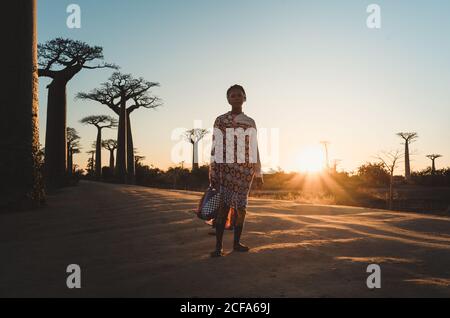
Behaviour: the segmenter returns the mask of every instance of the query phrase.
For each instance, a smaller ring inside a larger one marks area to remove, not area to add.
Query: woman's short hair
[[[232,86],[227,90],[227,95],[226,93],[227,99],[231,91],[235,89],[239,90],[243,93],[244,97],[246,97],[246,93],[244,89],[241,85],[236,84]]]

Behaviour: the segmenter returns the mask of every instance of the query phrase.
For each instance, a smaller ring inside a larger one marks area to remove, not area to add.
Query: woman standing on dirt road
[[[219,257],[223,255],[223,247],[222,240],[226,222],[231,208],[233,212],[234,240],[233,250],[237,252],[246,252],[250,249],[239,242],[243,229],[249,192],[254,176],[259,188],[263,185],[263,181],[256,135],[256,124],[254,120],[242,112],[242,106],[246,99],[245,89],[239,85],[234,85],[227,90],[227,101],[233,107],[230,111],[216,118],[214,125],[212,155],[209,173],[210,185],[221,193],[221,206],[214,221],[216,229],[216,249],[211,253],[211,257]]]

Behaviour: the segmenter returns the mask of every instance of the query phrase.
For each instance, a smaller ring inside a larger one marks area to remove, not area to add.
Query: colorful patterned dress
[[[236,212],[243,211],[244,217],[247,204],[249,191],[254,177],[262,177],[260,160],[256,137],[256,125],[254,120],[243,113],[235,115],[230,111],[216,118],[214,125],[213,144],[211,152],[211,161],[209,173],[210,184],[221,192],[224,205],[232,209]],[[245,136],[245,155],[243,152],[243,144],[237,141],[239,136],[227,134],[227,131],[239,131],[239,127],[241,132],[250,131],[255,132],[255,137]],[[217,160],[220,148],[216,146],[220,137],[223,141],[222,152],[223,161]],[[250,145],[251,141],[256,143],[253,148],[251,157]],[[227,160],[227,156],[233,160]],[[238,214],[236,218],[240,218]],[[256,149],[256,154],[253,152]],[[222,136],[218,132],[220,131]]]

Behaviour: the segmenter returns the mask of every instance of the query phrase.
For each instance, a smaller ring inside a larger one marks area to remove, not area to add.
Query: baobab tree
[[[208,130],[206,129],[194,128],[196,129],[187,130],[184,135],[188,141],[192,144],[193,148],[192,161],[192,171],[196,170],[199,168],[198,157],[198,143],[207,133],[208,135]]]
[[[88,174],[92,175],[94,174],[94,170],[95,160],[94,161],[95,150],[88,150],[90,151],[85,152],[91,156],[91,157],[88,158],[88,162],[87,166]]]
[[[38,93],[37,50],[36,8],[36,0],[27,1],[10,1],[2,4],[2,19],[1,32],[4,45],[2,52],[4,67],[2,73],[4,80],[1,85],[0,104],[3,112],[0,118],[0,148],[2,152],[0,159],[0,209],[39,207],[43,203],[45,198],[39,166]]]
[[[93,100],[107,106],[116,113],[119,117],[116,160],[115,174],[119,182],[130,183],[134,182],[135,169],[134,164],[133,142],[130,118],[130,114],[137,109],[141,108],[154,109],[162,105],[159,98],[150,94],[151,88],[159,86],[159,83],[146,81],[142,78],[133,78],[131,74],[123,74],[119,72],[114,72],[109,79],[98,88],[88,93],[78,93],[77,98],[84,99]]]
[[[135,165],[137,166],[141,164],[142,164],[143,160],[145,160],[146,157],[144,156],[139,155],[135,155]]]
[[[107,128],[109,129],[117,127],[117,120],[110,116],[104,115],[94,115],[92,116],[87,116],[80,120],[81,123],[86,125],[87,124],[95,126],[97,129],[96,148],[95,146],[96,151],[95,160],[95,177],[100,180],[102,171],[101,166],[101,159],[102,137],[102,129]]]
[[[78,165],[77,164],[73,164],[73,155],[81,153],[81,149],[83,149],[80,147],[78,148],[74,148],[72,149],[70,155],[71,153],[70,161],[72,166],[71,167],[71,174],[72,176],[75,171],[76,171],[76,167],[78,167]]]
[[[328,172],[330,168],[329,162],[328,149],[329,149],[328,147],[330,143],[329,141],[320,141],[320,145],[321,143],[324,147],[325,151],[325,165]]]
[[[69,127],[67,127],[67,173],[70,177],[71,176],[73,171],[73,155],[77,153],[80,153],[80,147],[79,140],[81,139],[76,130],[76,129]]]
[[[343,160],[339,159],[334,159],[333,162],[333,172],[337,173],[337,168],[338,164]]]
[[[433,176],[434,176],[436,171],[435,166],[435,161],[438,157],[439,158],[443,156],[439,154],[431,154],[426,156],[428,158],[432,161],[431,174]]]
[[[386,152],[382,152],[384,153],[378,155],[377,157],[383,165],[388,171],[390,175],[389,190],[389,197],[388,202],[389,210],[392,210],[393,204],[393,182],[394,172],[398,165],[401,154],[399,150],[395,150],[397,151]]]
[[[117,148],[117,141],[113,139],[109,139],[107,140],[103,140],[102,143],[102,147],[110,152],[109,166],[112,172],[113,170],[114,172],[114,152]]]
[[[409,154],[410,156],[409,149],[409,145],[418,138],[418,134],[415,132],[401,132],[396,134],[404,140],[405,150],[404,149],[405,174],[405,179],[409,182],[411,178],[410,165],[410,161]]]
[[[51,77],[51,83],[47,86],[48,90],[47,117],[46,127],[45,146],[46,151],[45,158],[45,175],[47,185],[52,188],[63,186],[66,166],[66,114],[67,110],[66,91],[67,83],[78,73],[83,69],[118,68],[114,64],[104,63],[90,64],[97,60],[103,60],[103,49],[98,46],[91,46],[83,42],[70,39],[57,38],[38,45],[39,65],[39,77]]]
[[[134,160],[135,166],[142,165],[143,159],[144,161],[146,157],[144,156],[139,155],[139,152],[137,148],[134,148]]]

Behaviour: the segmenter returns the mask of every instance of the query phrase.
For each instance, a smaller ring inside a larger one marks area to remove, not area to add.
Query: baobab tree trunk
[[[410,171],[410,167],[409,150],[409,141],[405,141],[405,179],[409,182],[411,178]]]
[[[111,150],[110,151],[110,159],[109,164],[111,171],[114,171],[114,149],[113,149]]]
[[[47,117],[46,125],[45,148],[45,179],[47,187],[51,189],[62,187],[64,185],[67,157],[67,153],[66,149],[67,145],[66,120],[66,86],[67,82],[64,80],[54,79],[48,87],[48,94]]]
[[[73,158],[73,153],[74,152],[70,151],[70,156],[68,160],[70,161],[70,175],[72,175],[74,171]]]
[[[94,153],[92,153],[91,162],[91,174],[94,175],[95,170],[95,166],[94,166],[95,164]]]
[[[198,157],[198,142],[194,142],[193,145],[193,157],[192,170],[197,170],[199,168]]]
[[[69,142],[67,142],[66,149],[67,152],[66,156],[67,158],[66,173],[68,173],[70,169],[69,167],[70,163],[70,151]]]
[[[5,2],[2,9],[4,13],[1,20],[1,32],[3,41],[7,44],[8,48],[3,50],[2,55],[5,62],[2,74],[7,80],[1,85],[0,103],[2,107],[2,114],[0,118],[0,148],[2,152],[0,159],[0,209],[6,209],[27,208],[41,205],[45,200],[38,160],[39,142],[38,119],[38,89],[37,56],[36,11],[36,0],[30,0]]]
[[[393,173],[390,174],[390,179],[389,194],[388,209],[391,210],[393,209]]]
[[[117,151],[117,160],[115,170],[118,181],[122,183],[127,183],[127,120],[126,107],[125,96],[122,96],[121,101],[121,107],[120,111],[118,131],[117,144],[118,144]]]
[[[434,186],[435,184],[435,159],[432,159],[431,177],[431,186]]]
[[[127,166],[128,174],[128,181],[131,185],[135,183],[135,167],[134,152],[134,148],[132,135],[131,126],[130,115],[131,114],[127,113],[127,162],[128,168]]]
[[[68,143],[66,147],[67,151],[67,173],[70,177],[72,174],[73,167],[71,151]]]
[[[102,172],[101,169],[102,169],[101,162],[101,141],[102,129],[99,127],[97,127],[97,138],[96,143],[95,162],[95,176],[97,180],[101,179]]]

